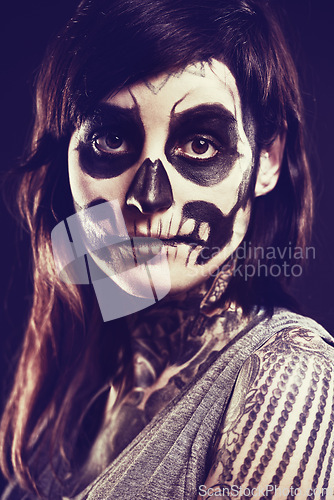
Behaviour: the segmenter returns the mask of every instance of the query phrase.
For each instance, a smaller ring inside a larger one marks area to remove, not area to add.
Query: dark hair
[[[168,70],[176,70],[194,62],[218,59],[226,64],[236,79],[244,111],[250,112],[255,122],[257,151],[271,144],[277,135],[286,130],[286,143],[281,173],[277,186],[270,194],[254,199],[250,225],[246,238],[248,245],[280,248],[306,244],[312,217],[312,198],[309,172],[304,149],[302,107],[296,71],[281,30],[275,16],[266,2],[252,0],[83,0],[74,16],[48,49],[36,84],[36,118],[32,141],[22,173],[19,191],[19,207],[31,233],[34,262],[34,300],[13,389],[2,420],[2,467],[8,476],[13,469],[21,485],[29,489],[34,488],[34,460],[29,459],[33,445],[43,446],[37,437],[43,428],[43,439],[52,443],[51,450],[57,455],[66,452],[64,444],[69,435],[70,422],[79,417],[91,397],[110,377],[119,390],[126,363],[126,346],[114,334],[107,351],[115,355],[107,370],[103,363],[94,361],[102,358],[105,344],[100,323],[96,310],[94,299],[78,286],[64,284],[58,279],[53,263],[50,233],[54,226],[73,212],[67,172],[67,149],[72,132],[103,98],[130,84]],[[255,277],[247,281],[233,278],[224,298],[237,301],[246,310],[255,305],[274,306],[288,301],[278,281]],[[241,264],[256,263],[257,257],[241,259]],[[116,364],[116,353],[123,353],[123,362]],[[86,306],[92,301],[93,309]]]

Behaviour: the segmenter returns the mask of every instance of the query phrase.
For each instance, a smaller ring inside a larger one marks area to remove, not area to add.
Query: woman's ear
[[[278,180],[285,147],[286,132],[285,131],[278,135],[268,148],[262,150],[260,155],[259,166],[255,188],[255,196],[261,196],[266,194],[274,188]]]

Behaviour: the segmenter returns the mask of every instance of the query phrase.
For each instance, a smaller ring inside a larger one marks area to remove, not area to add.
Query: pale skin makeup
[[[188,289],[204,281],[224,263],[244,238],[250,218],[251,203],[248,189],[254,166],[254,150],[252,132],[246,135],[241,103],[235,79],[224,63],[214,60],[209,62],[194,64],[177,73],[166,73],[144,82],[139,82],[105,99],[74,133],[69,144],[69,176],[71,189],[76,208],[86,208],[99,202],[118,200],[129,236],[159,238],[164,244],[168,260],[172,293]],[[262,152],[259,171],[265,182],[258,179],[255,195],[262,195],[273,188],[278,176],[280,153]],[[247,130],[253,129],[250,123]]]

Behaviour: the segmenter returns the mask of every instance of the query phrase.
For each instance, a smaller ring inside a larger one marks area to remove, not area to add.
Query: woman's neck
[[[185,384],[194,374],[200,365],[208,359],[211,354],[223,348],[248,320],[244,318],[241,309],[225,302],[222,298],[233,271],[233,260],[229,267],[224,266],[224,270],[215,277],[188,291],[167,297],[153,306],[127,318],[130,333],[133,362],[133,386],[139,391],[154,386],[163,373],[181,373]]]

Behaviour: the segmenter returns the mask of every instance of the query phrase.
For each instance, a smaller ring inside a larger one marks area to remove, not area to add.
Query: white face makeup
[[[129,236],[160,238],[165,245],[171,278],[171,290],[175,292],[189,288],[207,279],[232,253],[244,238],[250,218],[250,202],[247,198],[248,187],[254,165],[253,151],[244,129],[240,99],[234,78],[224,63],[214,61],[189,66],[179,73],[161,75],[146,82],[138,83],[105,100],[72,136],[69,148],[69,179],[74,202],[78,208],[86,208],[99,202],[117,200],[120,205]]]

